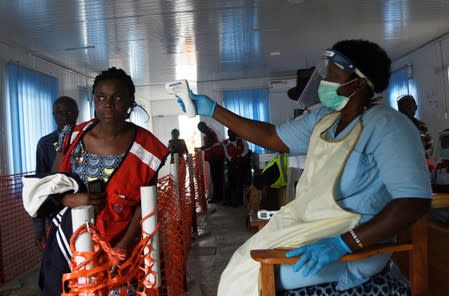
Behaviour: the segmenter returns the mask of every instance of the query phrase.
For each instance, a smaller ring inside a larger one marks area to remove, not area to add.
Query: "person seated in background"
[[[278,198],[277,191],[269,187],[273,184],[278,180],[280,175],[277,165],[272,165],[272,162],[268,167],[268,165],[261,171],[255,174],[252,179],[252,183],[248,187],[244,189],[244,204],[248,209],[249,215],[257,214],[257,211],[261,209],[270,210],[278,210],[280,206]]]
[[[228,139],[223,141],[223,145],[226,163],[226,174],[225,199],[224,201],[225,205],[238,206],[243,203],[242,192],[248,168],[248,162],[245,157],[248,152],[248,145],[246,141],[236,135],[232,130],[228,129]]]
[[[439,133],[439,138],[438,161],[436,167],[432,175],[432,185],[434,192],[443,193],[449,193],[449,129],[445,129]],[[435,219],[446,224],[449,224],[449,208],[436,208],[430,210],[430,216]]]
[[[415,116],[417,109],[417,105],[415,100],[412,95],[404,95],[397,100],[398,110],[409,118],[420,132],[421,139],[424,149],[426,158],[428,161],[429,171],[432,166],[431,157],[433,153],[433,141],[429,131],[425,123],[419,120]]]
[[[36,167],[35,174],[42,174],[51,173],[59,143],[58,140],[61,132],[66,125],[75,125],[79,112],[77,104],[73,98],[65,96],[61,96],[54,101],[53,106],[53,118],[56,124],[57,128],[56,130],[49,134],[44,136],[38,141],[36,153]],[[38,217],[34,217],[32,220],[36,245],[42,250],[44,249],[46,240],[46,224],[45,219]]]
[[[400,231],[427,213],[430,207],[432,195],[430,177],[426,164],[425,154],[418,131],[411,121],[392,108],[379,104],[375,94],[383,91],[388,87],[391,61],[385,51],[377,44],[364,40],[344,40],[338,42],[322,54],[321,61],[299,100],[314,100],[317,95],[323,106],[300,119],[287,122],[278,126],[241,117],[224,108],[207,96],[189,92],[198,114],[212,117],[247,140],[270,150],[294,155],[307,153],[307,159],[296,199],[285,206],[272,217],[268,224],[247,241],[235,252],[221,276],[217,295],[257,295],[259,264],[250,258],[250,250],[280,247],[295,247],[286,256],[301,256],[294,265],[281,265],[277,271],[276,285],[278,290],[314,288],[322,295],[334,295],[343,291],[351,295],[365,283],[371,283],[378,288],[377,295],[390,295],[390,290],[376,286],[376,276],[389,276],[390,254],[378,255],[362,260],[347,262],[338,262],[343,255],[392,239]],[[302,295],[308,295],[306,290],[301,290]]]
[[[286,188],[288,176],[287,175],[289,156],[287,153],[277,153],[275,157],[266,164],[261,173],[264,183],[269,185],[267,191],[267,199],[263,199],[264,208],[271,210],[277,210],[286,203]]]
[[[180,156],[182,156],[189,153],[185,142],[183,139],[179,139],[180,134],[179,130],[175,128],[171,132],[171,136],[173,137],[169,140],[168,144],[168,148],[170,152],[171,156],[170,164],[174,162],[174,157],[172,156],[176,153]]]
[[[264,178],[260,175],[255,175],[252,182],[244,191],[244,205],[247,209],[248,215],[256,215],[260,208],[264,188],[265,190],[270,184],[264,184]]]
[[[440,185],[449,185],[449,129],[445,129],[439,133],[439,139],[438,160],[435,169],[432,175],[432,183]]]
[[[244,193],[244,204],[248,209],[248,214],[251,215],[257,214],[258,210],[262,209],[269,210],[279,210],[281,206],[278,199],[273,197],[278,197],[277,191],[271,188],[270,188],[279,178],[279,172],[278,167],[274,165],[271,165],[259,173],[255,174],[253,178],[252,182],[249,187],[245,188]]]

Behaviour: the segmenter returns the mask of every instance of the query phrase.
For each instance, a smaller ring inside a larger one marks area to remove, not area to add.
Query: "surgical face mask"
[[[442,159],[449,160],[449,148],[443,149],[442,147],[439,151],[439,157]]]
[[[351,81],[341,84],[324,80],[321,80],[320,84],[318,88],[318,95],[320,100],[323,105],[333,110],[338,111],[344,108],[349,101],[350,97],[352,97],[356,92],[352,93],[349,97],[338,95],[337,91],[340,87],[350,83],[356,79],[351,80]]]

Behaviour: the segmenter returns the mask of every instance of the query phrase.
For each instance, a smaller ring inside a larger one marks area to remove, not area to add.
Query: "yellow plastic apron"
[[[294,247],[312,242],[322,238],[334,236],[345,232],[355,227],[360,219],[360,215],[344,210],[337,205],[334,196],[334,187],[340,177],[346,161],[358,140],[362,129],[362,124],[360,120],[343,139],[338,141],[329,141],[325,139],[325,135],[329,128],[338,120],[340,113],[336,112],[325,116],[315,125],[311,137],[304,172],[298,183],[295,200],[289,203],[273,216],[268,224],[246,242],[235,252],[221,276],[217,296],[245,295],[258,296],[258,282],[259,264],[250,258],[250,250],[280,247]]]

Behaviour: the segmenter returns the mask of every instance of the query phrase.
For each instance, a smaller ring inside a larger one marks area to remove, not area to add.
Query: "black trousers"
[[[58,229],[53,225],[51,225],[47,240],[47,244],[42,257],[41,266],[39,276],[39,285],[41,293],[39,294],[42,296],[50,296],[61,295],[62,291],[62,274],[71,272],[70,268],[65,258],[60,249],[57,238],[57,233]],[[70,211],[67,211],[63,218],[61,223],[64,230],[71,233],[71,228],[72,228]],[[67,284],[65,287],[65,291],[69,291]]]
[[[223,200],[224,182],[224,157],[222,156],[212,156],[209,160],[210,169],[212,182],[213,186],[213,197],[209,198],[216,202]]]

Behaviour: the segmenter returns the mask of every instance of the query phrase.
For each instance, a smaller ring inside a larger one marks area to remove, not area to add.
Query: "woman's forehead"
[[[128,91],[128,88],[125,82],[119,79],[105,79],[100,81],[99,81],[96,86],[95,90],[100,89],[108,89],[123,90]]]

